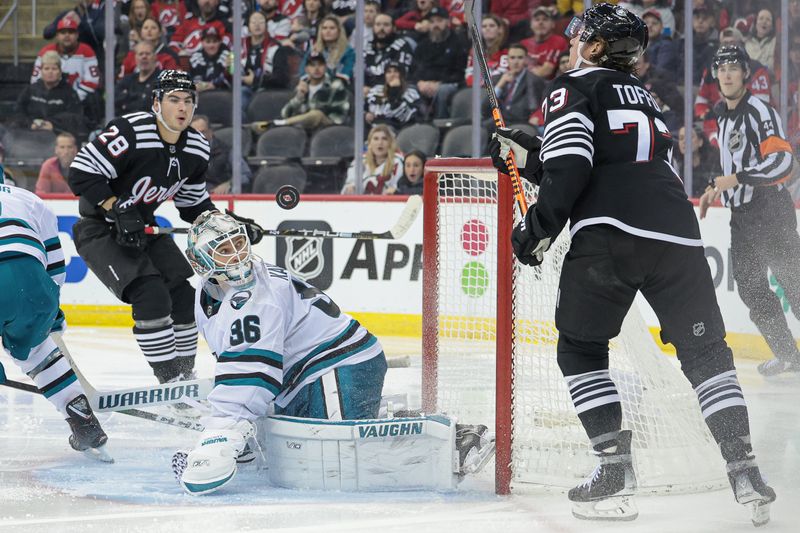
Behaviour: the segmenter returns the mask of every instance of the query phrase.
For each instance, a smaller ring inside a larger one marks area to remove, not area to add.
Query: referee
[[[723,176],[717,177],[700,199],[700,219],[704,218],[710,204],[720,197],[723,205],[731,208],[731,244],[732,270],[741,298],[750,311],[750,316],[773,352],[774,358],[760,364],[758,368],[762,375],[771,376],[786,372],[800,372],[800,354],[783,312],[779,299],[770,289],[767,270],[771,271],[782,287],[795,315],[800,311],[800,269],[797,262],[800,257],[800,242],[794,205],[786,186],[792,174],[794,161],[790,144],[786,140],[780,119],[775,109],[751,94],[747,88],[747,81],[750,75],[748,54],[740,47],[723,46],[715,54],[712,65],[712,75],[717,81],[723,98],[717,110],[718,135]]]

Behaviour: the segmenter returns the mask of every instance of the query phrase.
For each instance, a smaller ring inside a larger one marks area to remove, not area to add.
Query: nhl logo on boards
[[[252,295],[251,291],[245,290],[236,293],[231,297],[230,302],[231,307],[236,310],[239,310],[248,302]]]
[[[294,276],[313,285],[320,290],[325,290],[331,286],[333,279],[333,245],[332,240],[308,236],[310,237],[295,237],[280,239],[276,239],[276,257],[278,266],[286,269]],[[283,221],[278,227],[278,230],[284,230],[331,231],[330,225],[324,221],[314,220],[296,221]]]
[[[738,151],[742,148],[742,133],[738,130],[731,130],[728,135],[728,149],[732,154]]]
[[[705,326],[703,322],[698,322],[693,325],[693,332],[694,336],[698,337],[702,336],[705,332]]]

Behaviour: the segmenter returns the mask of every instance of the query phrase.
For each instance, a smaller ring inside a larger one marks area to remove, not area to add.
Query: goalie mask
[[[203,278],[212,278],[232,286],[241,287],[249,285],[253,280],[252,256],[250,242],[244,226],[228,215],[217,212],[206,212],[201,215],[190,228],[187,240],[186,256],[194,270]]]
[[[603,53],[597,60],[596,65],[628,72],[632,69],[648,44],[648,33],[647,26],[641,18],[624,8],[606,3],[601,3],[593,6],[586,10],[583,15],[574,17],[564,32],[570,40],[579,35],[580,40],[578,64],[575,65],[576,69],[582,63],[594,64],[582,58],[580,52],[585,44],[594,41],[602,41],[605,45]]]

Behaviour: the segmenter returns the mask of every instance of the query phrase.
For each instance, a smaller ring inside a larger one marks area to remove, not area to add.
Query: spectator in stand
[[[352,79],[355,61],[355,51],[348,43],[345,32],[338,18],[334,15],[326,15],[322,20],[319,27],[317,38],[310,52],[302,59],[301,70],[312,53],[321,54],[325,59],[329,76],[342,78],[347,84]]]
[[[255,11],[250,14],[248,21],[249,38],[245,39],[243,50],[246,58],[244,69],[243,83],[252,90],[289,87],[290,80],[289,63],[289,50],[270,37],[266,30],[267,22],[262,12]]]
[[[680,53],[671,37],[664,35],[664,29],[660,12],[655,9],[651,9],[644,12],[642,17],[648,28],[648,34],[649,42],[647,48],[651,58],[651,64],[657,68],[675,74],[678,70]]]
[[[48,159],[42,164],[35,186],[35,194],[40,195],[54,193],[64,193],[73,194],[66,179],[71,164],[77,154],[77,140],[71,133],[63,132],[56,137],[55,150],[55,156]]]
[[[714,12],[709,8],[704,6],[694,7],[692,21],[694,42],[693,40],[693,84],[698,86],[703,78],[703,69],[710,64],[713,57],[719,45],[718,38],[718,33],[716,29],[716,21]],[[681,42],[678,49],[683,50],[683,45]]]
[[[556,13],[550,8],[540,6],[534,10],[530,23],[533,36],[522,41],[522,45],[527,49],[530,63],[529,67],[532,73],[546,80],[554,78],[556,72],[558,56],[569,48],[569,43],[565,37],[554,32]]]
[[[326,61],[324,55],[317,53],[312,53],[307,60],[304,68],[305,74],[298,83],[293,98],[281,109],[281,120],[255,122],[250,126],[257,132],[263,131],[271,126],[298,125],[312,132],[324,126],[335,124],[342,124],[347,120],[350,106],[347,87],[341,78],[329,76],[326,69]]]
[[[704,65],[701,83],[694,104],[694,114],[696,119],[708,121],[704,128],[710,138],[716,138],[716,124],[714,112],[714,107],[721,99],[717,82],[711,75],[711,63]],[[748,81],[748,88],[751,93],[766,103],[770,103],[771,95],[772,77],[767,67],[750,58],[750,77]],[[743,36],[738,29],[730,27],[721,31],[720,46],[736,46],[743,47]]]
[[[430,25],[429,34],[420,41],[415,51],[409,80],[417,85],[418,90],[426,104],[432,109],[433,118],[447,118],[450,100],[462,82],[470,47],[460,32],[451,31],[448,12],[444,8],[436,7],[427,12],[426,20]]]
[[[694,124],[691,129],[692,139],[692,197],[699,198],[704,192],[709,183],[715,178],[721,174],[721,168],[719,162],[719,150],[712,145],[704,134],[701,124]],[[680,170],[680,175],[685,177],[687,173],[684,167],[684,156],[686,152],[686,127],[680,126],[678,136],[678,148],[673,159],[673,167]]]
[[[796,35],[800,30],[800,0],[789,0],[788,7],[788,12],[789,16],[788,27],[789,35]]]
[[[222,44],[221,37],[215,26],[211,25],[205,28],[202,33],[202,41],[201,50],[193,54],[190,59],[190,75],[195,82],[198,92],[216,89],[230,89],[231,85],[230,65],[233,59],[229,50]]]
[[[156,66],[160,70],[178,70],[178,56],[173,50],[165,45],[161,25],[155,18],[148,16],[143,22],[139,31],[140,42],[147,42],[153,47],[155,56]],[[125,76],[134,72],[136,68],[136,64],[135,45],[126,56],[122,63],[118,77],[121,79]]]
[[[62,74],[61,59],[56,51],[51,50],[45,53],[37,59],[40,65],[40,77],[22,91],[17,100],[16,114],[19,125],[34,130],[48,130],[58,132],[67,131],[83,137],[89,132],[83,114],[83,107],[78,96]]]
[[[414,8],[409,10],[397,19],[395,23],[397,29],[416,43],[420,42],[423,37],[427,36],[430,29],[430,22],[427,16],[436,5],[435,0],[416,0],[416,4]]]
[[[396,139],[393,131],[389,126],[382,124],[373,127],[368,134],[366,152],[359,164],[363,165],[362,178],[362,184],[356,184],[356,159],[350,166],[341,194],[349,195],[353,194],[386,195],[394,194],[397,189],[398,182],[404,171],[404,162],[402,154],[396,144]]]
[[[789,60],[789,97],[790,103],[800,85],[800,33],[790,35],[789,44],[788,56]]]
[[[103,0],[78,0],[74,8],[59,14],[52,23],[44,28],[43,33],[44,39],[49,40],[56,36],[59,31],[59,23],[66,17],[74,19],[77,24],[75,28],[78,33],[78,42],[85,44],[92,50],[94,56],[98,58],[101,62],[104,54],[105,25],[104,18],[105,4]]]
[[[387,124],[397,131],[416,121],[420,99],[419,94],[415,87],[408,85],[406,79],[405,66],[397,62],[390,61],[385,67],[383,84],[375,85],[369,92],[365,101],[365,119],[368,124]]]
[[[151,12],[153,17],[157,19],[165,35],[167,41],[169,41],[177,28],[186,17],[187,14],[186,5],[182,0],[154,0],[151,5]]]
[[[659,14],[663,29],[667,36],[672,36],[675,30],[675,18],[671,8],[672,0],[633,0],[629,2],[620,1],[618,5],[625,8],[643,18],[644,13],[649,12],[655,12]],[[700,2],[695,2],[693,7],[697,7]]]
[[[508,47],[508,70],[494,77],[493,83],[501,110],[506,123],[510,124],[519,123],[528,123],[533,112],[539,109],[541,104],[544,90],[544,81],[526,68],[527,48],[520,43],[514,43]]]
[[[131,0],[128,18],[130,29],[139,31],[143,23],[146,18],[151,15],[152,12],[150,4],[148,0]]]
[[[483,41],[487,66],[492,77],[501,75],[508,70],[508,51],[506,47],[506,42],[508,34],[508,27],[505,21],[498,16],[493,14],[487,14],[482,16],[481,25],[481,33]],[[468,56],[467,66],[465,70],[465,80],[468,87],[472,87],[474,69],[473,66],[473,54],[469,53]],[[480,79],[480,72],[478,76]]]
[[[529,24],[529,15],[530,11],[529,4],[529,0],[490,0],[489,5],[489,12],[499,17],[504,20],[507,27],[508,36],[512,41],[516,42],[525,37]]]
[[[666,71],[654,65],[652,61],[652,53],[649,46],[640,57],[637,64],[636,73],[637,77],[648,87],[648,90],[655,90],[658,94],[660,99],[671,109],[677,113],[681,118],[684,109],[683,98],[677,86],[677,79],[675,71]],[[662,107],[662,113],[665,111]]]
[[[403,175],[398,182],[396,194],[403,195],[423,195],[424,173],[424,166],[426,162],[426,156],[420,150],[413,150],[404,156],[404,171]]]
[[[267,32],[272,40],[277,41],[281,41],[288,38],[291,34],[291,20],[280,11],[278,0],[256,0],[257,10],[263,14],[267,22]]]
[[[414,53],[410,42],[405,38],[396,34],[392,17],[387,14],[378,14],[375,18],[373,25],[373,38],[364,49],[365,60],[365,93],[369,92],[370,88],[382,83],[385,66],[390,62],[396,62],[402,65],[407,73],[410,68]]]
[[[115,103],[117,116],[135,112],[147,112],[151,110],[153,98],[152,93],[160,71],[153,46],[150,42],[140,41],[132,51],[135,55],[135,71],[127,75],[117,82],[116,89]]]
[[[175,31],[169,44],[180,56],[190,56],[202,48],[202,32],[209,27],[214,27],[221,38],[226,47],[230,46],[230,40],[231,28],[219,8],[219,0],[198,0],[198,13],[184,19]]]
[[[556,77],[561,75],[570,70],[569,51],[566,51],[561,53],[558,57],[558,69],[556,73]]]
[[[99,75],[98,60],[91,48],[87,45],[78,41],[78,22],[74,15],[68,15],[59,20],[57,33],[55,34],[56,42],[44,46],[39,52],[34,65],[30,83],[33,84],[40,78],[42,62],[42,57],[48,52],[54,51],[61,59],[61,69],[67,77],[67,81],[77,94],[78,98],[83,102],[90,95],[94,94],[99,85]]]
[[[381,11],[381,3],[377,0],[365,0],[363,17],[364,21],[364,25],[363,48],[366,49],[373,38],[373,28],[375,19]],[[351,32],[349,39],[349,43],[351,47],[356,48],[355,33]]]
[[[750,35],[745,41],[745,49],[752,60],[757,61],[775,73],[777,66],[775,62],[776,52],[776,34],[773,13],[768,9],[761,9],[758,13]]]
[[[312,42],[316,40],[319,25],[322,19],[327,13],[327,8],[323,0],[304,0],[303,5],[304,9],[304,13],[308,20],[308,24],[310,29],[309,36]]]
[[[208,162],[208,168],[205,175],[207,191],[213,194],[227,194],[231,192],[231,183],[233,155],[231,147],[215,136],[213,131],[210,127],[210,122],[207,116],[199,114],[192,118],[191,127],[204,136],[210,145],[210,158]],[[242,185],[242,190],[249,190],[252,172],[243,157],[240,162]]]

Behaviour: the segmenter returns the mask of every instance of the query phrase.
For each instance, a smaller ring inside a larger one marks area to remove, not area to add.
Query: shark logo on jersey
[[[732,155],[733,154],[738,151],[742,148],[742,132],[738,130],[731,130],[728,136],[728,148]]]
[[[246,290],[235,293],[230,300],[231,307],[235,310],[239,310],[248,302],[252,295],[251,291]]]
[[[285,260],[288,270],[297,277],[305,281],[315,278],[321,273],[325,266],[325,258],[322,252],[322,238],[310,238],[300,237],[298,238],[288,238]]]

